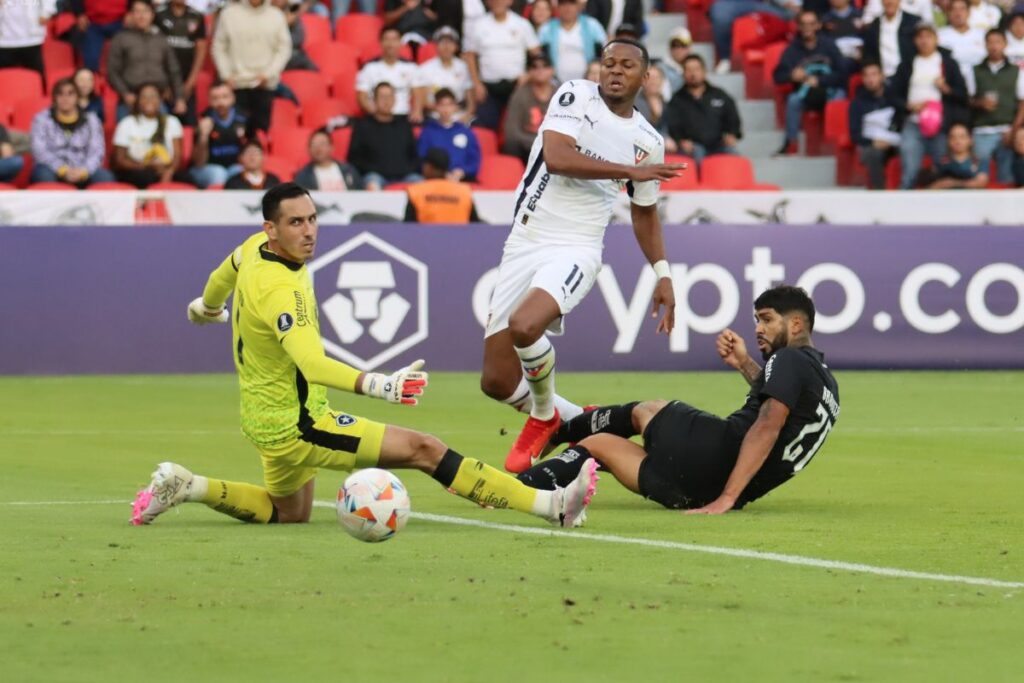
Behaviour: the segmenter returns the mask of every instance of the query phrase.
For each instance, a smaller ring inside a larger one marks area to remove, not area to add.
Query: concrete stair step
[[[806,189],[826,189],[835,187],[835,157],[809,157],[789,156],[787,157],[757,157],[751,159],[758,182],[775,184],[787,190]]]
[[[763,100],[746,100],[738,99],[737,103],[744,132],[762,132],[775,131],[775,116],[774,105],[771,101]]]
[[[781,147],[783,135],[781,131],[752,131],[748,130],[744,121],[744,136],[738,143],[738,152],[747,157],[770,157]]]

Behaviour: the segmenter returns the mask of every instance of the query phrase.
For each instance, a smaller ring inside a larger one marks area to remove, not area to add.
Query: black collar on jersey
[[[270,242],[266,242],[260,246],[259,251],[261,257],[265,260],[279,263],[290,269],[288,270],[296,271],[300,270],[304,264],[293,262],[283,258],[266,248]]]

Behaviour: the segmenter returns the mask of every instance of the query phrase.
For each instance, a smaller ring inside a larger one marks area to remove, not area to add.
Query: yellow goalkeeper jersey
[[[241,399],[241,424],[243,433],[258,446],[268,446],[297,438],[328,410],[325,385],[353,392],[360,372],[347,365],[326,357],[320,337],[318,313],[312,281],[306,266],[283,258],[271,251],[265,234],[261,232],[251,237],[232,252],[210,276],[203,294],[204,303],[213,308],[222,306],[233,291],[232,320],[232,351],[239,380]]]

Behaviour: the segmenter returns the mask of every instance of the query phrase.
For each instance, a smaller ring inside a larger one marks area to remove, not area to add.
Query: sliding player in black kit
[[[717,338],[717,349],[724,363],[740,372],[751,387],[744,406],[724,419],[678,401],[650,401],[598,408],[562,424],[551,443],[579,442],[555,457],[542,461],[518,476],[524,483],[539,488],[552,489],[574,479],[585,461],[593,456],[625,487],[670,509],[687,509],[693,513],[717,514],[740,508],[782,484],[804,468],[821,447],[839,416],[838,385],[824,361],[824,354],[813,347],[811,339],[815,314],[814,304],[803,289],[784,285],[763,292],[754,303],[757,345],[766,363],[763,370],[749,355],[741,337],[727,328]],[[642,433],[643,447],[628,439]]]

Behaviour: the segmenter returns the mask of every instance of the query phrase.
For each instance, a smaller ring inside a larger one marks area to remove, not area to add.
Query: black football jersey
[[[838,386],[824,359],[824,354],[813,347],[784,347],[771,356],[749,392],[745,405],[728,418],[729,422],[746,433],[757,419],[762,403],[769,397],[784,403],[790,410],[777,441],[765,462],[746,487],[738,502],[737,507],[761,497],[790,478],[805,467],[819,450],[837,421],[840,412]]]

